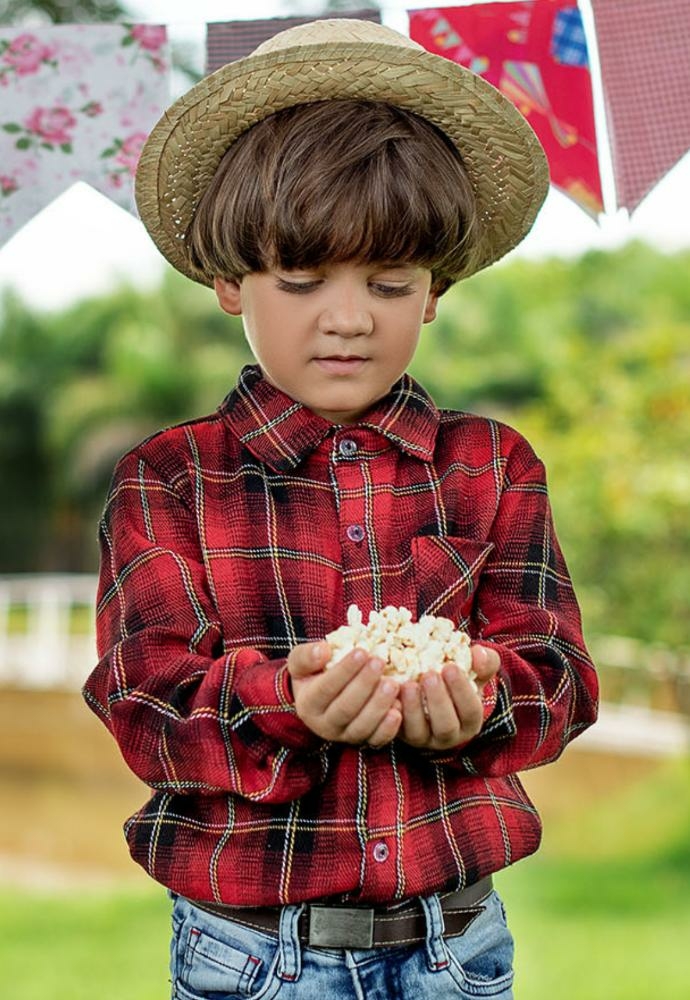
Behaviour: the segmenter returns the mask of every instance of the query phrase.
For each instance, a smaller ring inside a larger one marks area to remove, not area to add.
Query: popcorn
[[[446,663],[455,663],[474,681],[476,676],[471,668],[470,638],[468,634],[455,628],[451,619],[424,614],[417,623],[412,621],[412,614],[408,608],[388,606],[379,612],[371,611],[367,625],[363,624],[362,613],[357,604],[351,604],[347,611],[347,623],[326,635],[331,651],[331,659],[325,664],[328,669],[357,647],[385,661],[384,674],[395,677],[398,681],[417,680],[427,671],[440,672]]]

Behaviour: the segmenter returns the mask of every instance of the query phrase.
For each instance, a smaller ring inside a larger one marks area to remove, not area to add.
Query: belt
[[[363,949],[420,943],[426,939],[426,919],[419,898],[415,897],[395,909],[380,909],[362,906],[307,904],[299,918],[298,933],[301,942],[312,947]],[[459,936],[484,909],[481,904],[492,891],[492,878],[488,876],[464,889],[441,897],[445,937]],[[248,908],[236,907],[227,904],[189,900],[198,908],[256,930],[278,934],[281,907]]]

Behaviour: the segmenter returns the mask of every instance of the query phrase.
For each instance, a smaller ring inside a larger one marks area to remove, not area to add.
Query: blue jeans
[[[233,1000],[240,997],[261,1000],[361,1000],[468,1000],[472,998],[513,999],[513,940],[506,924],[503,904],[495,891],[484,902],[485,909],[459,937],[443,939],[441,905],[436,895],[421,900],[427,923],[426,942],[418,945],[373,948],[365,950],[334,950],[300,945],[297,928],[302,906],[284,906],[278,935],[256,931],[198,908],[182,897],[176,897],[172,914],[173,934],[171,949],[172,1000]]]

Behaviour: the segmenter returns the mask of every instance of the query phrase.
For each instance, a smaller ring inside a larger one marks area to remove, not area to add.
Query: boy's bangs
[[[356,260],[366,263],[387,263],[403,261],[423,266],[430,265],[438,260],[444,223],[435,212],[420,211],[420,205],[398,191],[371,183],[371,179],[365,176],[357,183],[340,190],[337,199],[327,192],[307,205],[283,204],[269,223],[265,234],[267,245],[273,246],[276,264],[286,269],[307,269],[317,267],[325,261],[340,262]]]

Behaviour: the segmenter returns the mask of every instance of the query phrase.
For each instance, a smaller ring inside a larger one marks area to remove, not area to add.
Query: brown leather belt
[[[363,906],[306,904],[299,921],[299,937],[301,942],[312,947],[356,949],[420,943],[426,938],[426,920],[419,899],[415,897],[395,909],[379,909]],[[492,878],[488,876],[463,890],[441,896],[445,938],[459,936],[484,909],[481,904],[492,891]],[[252,908],[236,907],[225,904],[190,900],[198,908],[256,930],[278,934],[281,907]]]

